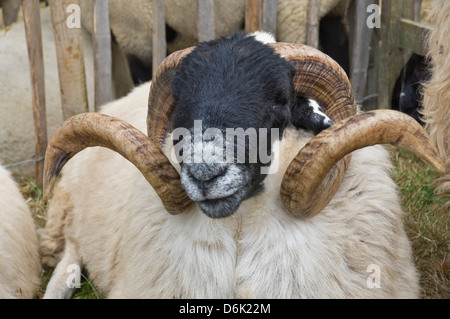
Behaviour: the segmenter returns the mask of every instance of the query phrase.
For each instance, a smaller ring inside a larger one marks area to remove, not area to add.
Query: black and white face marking
[[[171,123],[174,137],[173,143],[176,156],[181,155],[181,184],[190,198],[195,201],[206,215],[213,218],[220,218],[232,215],[238,208],[242,201],[258,193],[263,187],[263,181],[269,170],[261,169],[271,167],[274,141],[273,137],[280,138],[286,126],[291,123],[300,128],[313,131],[317,133],[334,124],[324,113],[316,102],[296,95],[293,80],[295,70],[292,64],[277,54],[273,48],[266,44],[275,41],[271,35],[237,33],[229,37],[201,43],[182,61],[172,82],[172,94],[174,101]],[[201,121],[200,135],[204,136],[208,130],[221,132],[228,136],[228,131],[233,130],[236,138],[212,140],[208,138],[196,138],[196,125]],[[224,162],[217,159],[217,154],[227,157]],[[228,157],[229,149],[238,150]],[[245,161],[240,159],[239,154],[244,154]],[[244,142],[239,142],[239,137],[244,137]]]
[[[227,217],[235,211],[247,195],[251,187],[252,177],[248,169],[245,165],[241,164],[221,162],[212,162],[205,158],[203,162],[197,163],[183,163],[181,170],[181,182],[186,192],[191,199],[195,201],[206,215],[213,218]],[[210,142],[202,144],[205,148],[217,148],[218,153],[223,151],[222,146]]]
[[[181,130],[190,132],[192,145],[182,150],[183,158],[193,156],[194,162],[181,161],[181,183],[190,198],[194,200],[206,215],[213,218],[228,217],[236,211],[243,200],[252,196],[260,190],[266,174],[262,167],[270,167],[272,148],[272,136],[280,136],[289,121],[290,111],[293,95],[292,77],[295,70],[289,62],[276,54],[274,49],[266,44],[275,40],[270,34],[248,34],[239,32],[231,36],[201,43],[182,61],[172,82],[172,93],[174,104],[171,120],[172,131]],[[207,139],[196,139],[195,129],[197,121],[201,121],[202,128],[201,135],[209,129],[226,133],[222,136],[228,136],[228,131],[233,130],[237,135],[231,141],[221,138],[222,143],[212,143]],[[225,150],[236,149],[232,156],[221,163],[209,158],[208,154],[223,154]],[[253,130],[254,134],[248,134],[242,148],[238,138]],[[175,153],[179,155],[178,143],[180,139],[176,137],[173,141]],[[239,154],[244,154],[244,160],[240,161]],[[196,152],[200,147],[203,146],[203,152]],[[261,155],[252,160],[254,153]],[[199,160],[195,159],[197,153],[201,155]],[[271,129],[278,129],[276,135]],[[243,130],[243,135],[236,132]]]
[[[249,158],[245,158],[245,155],[252,154],[256,145],[253,143],[235,144],[234,138],[230,139],[226,137],[220,138],[216,138],[212,141],[201,137],[195,138],[184,141],[192,145],[183,154],[191,152],[191,156],[187,156],[180,162],[181,168],[181,172],[180,176],[183,187],[190,198],[195,201],[206,215],[213,218],[218,218],[227,217],[237,210],[241,202],[250,195],[252,191],[259,182],[255,183],[255,176],[261,176],[261,174],[253,174],[252,172],[259,167],[256,163],[248,162]],[[231,155],[227,152],[232,151]],[[253,149],[250,152],[249,147]]]
[[[320,106],[315,100],[297,96],[295,104],[292,109],[292,123],[295,127],[307,130],[313,131],[316,135],[325,129],[333,125],[334,123],[324,112]]]

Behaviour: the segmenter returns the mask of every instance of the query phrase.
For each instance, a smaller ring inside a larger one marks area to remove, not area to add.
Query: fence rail
[[[350,19],[350,77],[357,100],[363,101],[365,96],[378,97],[377,109],[390,107],[390,97],[395,81],[404,62],[404,56],[410,52],[423,54],[425,50],[423,42],[424,33],[431,29],[418,21],[421,0],[382,0],[381,28],[376,32],[366,26],[367,12],[366,8],[371,4],[380,4],[380,0],[354,0],[347,15]],[[88,112],[88,106],[82,45],[81,40],[81,30],[67,28],[64,22],[67,18],[67,5],[78,4],[78,0],[49,0],[55,36],[64,120],[73,115],[73,105],[82,106]],[[39,9],[39,0],[22,0],[29,52],[30,72],[32,84],[36,150],[35,158],[42,159],[47,145],[47,132],[45,118],[45,89]],[[94,35],[95,109],[112,99],[111,42],[107,0],[96,0],[92,2],[94,15]],[[246,0],[245,19],[245,29],[249,32],[263,30],[276,34],[277,16],[277,0]],[[166,56],[165,13],[164,0],[152,0],[153,16],[152,27],[153,75]],[[203,41],[215,38],[214,0],[196,0],[197,8],[198,40]],[[319,48],[319,17],[320,0],[309,0],[307,24],[307,44]],[[40,186],[42,183],[43,161],[39,159],[36,163],[36,180]],[[375,71],[371,71],[369,57],[375,56]]]

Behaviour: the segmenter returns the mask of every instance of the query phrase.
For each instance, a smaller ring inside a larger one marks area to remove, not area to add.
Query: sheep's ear
[[[320,106],[315,100],[306,98],[295,94],[294,101],[292,105],[291,112],[291,122],[295,127],[299,129],[303,129],[313,131],[316,135],[325,129],[333,125],[334,123],[325,113]]]

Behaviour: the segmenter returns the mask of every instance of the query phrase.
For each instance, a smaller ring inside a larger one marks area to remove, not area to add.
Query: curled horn
[[[73,116],[62,124],[52,137],[47,148],[44,166],[44,200],[47,201],[55,183],[56,179],[62,168],[74,155],[88,147],[99,146],[106,147],[117,152],[134,164],[152,186],[160,198],[168,212],[172,214],[181,214],[191,201],[181,186],[179,174],[159,148],[143,133],[129,124],[119,119],[106,115],[92,112]]]
[[[311,217],[317,214],[331,201],[338,189],[345,175],[346,170],[350,162],[350,153],[361,148],[377,144],[392,144],[409,150],[422,157],[440,172],[444,170],[443,163],[425,131],[416,121],[402,113],[388,110],[380,110],[356,115],[356,105],[351,85],[344,71],[336,62],[324,54],[310,47],[301,45],[277,43],[273,45],[278,53],[293,64],[296,69],[294,83],[297,94],[317,100],[324,108],[326,113],[336,124],[319,134],[303,147],[289,165],[285,173],[280,190],[280,196],[287,211],[291,214],[298,217]]]
[[[340,184],[335,182],[339,177],[334,176],[339,173],[333,168],[335,164],[348,154],[358,149],[377,144],[391,144],[409,150],[420,156],[434,167],[440,174],[445,171],[444,165],[435,147],[430,140],[426,132],[419,123],[409,116],[398,111],[386,110],[379,110],[363,113],[341,121],[314,137],[297,155],[288,167],[283,178],[281,189],[282,200],[287,210],[292,214],[299,217],[312,217],[322,210],[334,196]]]
[[[278,54],[292,63],[296,71],[293,80],[296,92],[299,95],[316,100],[323,107],[325,112],[335,123],[356,115],[357,111],[356,104],[349,79],[341,67],[332,59],[318,50],[308,46],[298,44],[276,43],[272,45]],[[312,153],[300,152],[289,165],[280,189],[280,195],[287,212],[299,217],[314,215],[323,209],[329,202],[337,191],[344,177],[351,160],[351,155],[347,155],[340,160],[334,162],[329,169],[327,175],[320,176],[320,183],[316,180],[312,182],[303,178],[303,174],[306,174],[306,170],[300,171],[301,163],[317,160]]]
[[[131,125],[119,119],[98,113],[85,113],[72,117],[63,123],[54,134],[47,147],[44,166],[44,201],[48,200],[55,184],[56,178],[65,164],[76,154],[88,147],[103,146],[119,153],[135,165],[141,172],[157,193],[168,212],[175,215],[183,212],[192,202],[185,192],[181,185],[179,174],[162,151],[159,138],[154,138],[155,134],[149,137]],[[151,86],[149,100],[161,101],[163,95],[159,91],[168,92],[167,100],[163,100],[163,107],[160,113],[154,112],[147,120],[147,124],[155,120],[165,129],[168,122],[165,116],[171,112],[170,95],[170,84],[174,74],[182,58],[193,50],[187,49],[176,52],[165,59],[161,65],[157,74]]]

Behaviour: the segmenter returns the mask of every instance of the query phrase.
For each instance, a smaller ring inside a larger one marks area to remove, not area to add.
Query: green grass
[[[413,154],[409,152],[388,146],[394,166],[392,177],[398,185],[398,189],[405,215],[405,227],[413,248],[414,261],[419,271],[422,294],[422,298],[446,299],[450,298],[450,281],[449,276],[450,254],[449,237],[450,217],[449,208],[444,205],[449,199],[440,199],[435,192],[435,182],[439,176],[432,167]],[[34,215],[38,227],[43,227],[45,223],[45,214],[46,208],[42,201],[42,192],[33,179],[29,179],[22,184],[21,189]],[[73,298],[80,299],[93,299],[102,298],[102,294],[94,286],[83,273],[81,288],[75,290]],[[42,275],[42,286],[38,293],[38,298],[44,294],[46,286],[51,276],[51,270],[45,270]]]
[[[405,227],[412,244],[414,255],[414,260],[419,271],[423,298],[441,298],[446,299],[450,298],[450,281],[448,268],[450,261],[450,214],[449,207],[445,205],[450,199],[439,198],[435,191],[435,184],[439,176],[435,170],[415,155],[409,152],[389,147],[391,151],[395,169],[392,175],[398,186],[403,208],[405,212]]]

